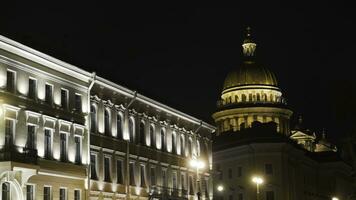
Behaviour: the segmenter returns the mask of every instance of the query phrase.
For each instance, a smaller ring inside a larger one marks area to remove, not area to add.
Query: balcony
[[[151,186],[150,189],[149,199],[151,200],[155,199],[164,200],[168,199],[173,200],[187,200],[188,198],[188,192],[187,190],[171,188],[167,187],[157,186]]]

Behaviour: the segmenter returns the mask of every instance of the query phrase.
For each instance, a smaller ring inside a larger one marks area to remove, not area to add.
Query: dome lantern
[[[251,37],[251,28],[249,27],[247,27],[246,32],[246,38],[244,40],[242,45],[243,49],[243,53],[245,56],[246,57],[253,57],[255,53],[256,47],[257,46],[256,43],[254,43]]]

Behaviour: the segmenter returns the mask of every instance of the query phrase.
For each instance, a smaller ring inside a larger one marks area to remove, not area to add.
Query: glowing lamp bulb
[[[340,199],[336,197],[332,197],[332,200],[338,200]]]
[[[257,184],[262,184],[263,183],[263,179],[259,177],[254,177],[253,176],[252,181]]]
[[[219,185],[217,188],[218,191],[221,192],[225,189],[224,188],[222,185]]]

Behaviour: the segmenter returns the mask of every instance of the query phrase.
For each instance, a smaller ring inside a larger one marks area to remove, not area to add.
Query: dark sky
[[[188,4],[183,5],[153,4],[141,4],[137,1],[134,5],[112,4],[106,3],[92,3],[52,5],[40,4],[15,4],[7,7],[3,5],[0,14],[0,34],[20,42],[35,49],[90,71],[95,71],[99,75],[208,122],[212,122],[211,115],[214,111],[226,74],[238,66],[241,60],[241,44],[246,26],[251,26],[253,36],[258,46],[257,53],[260,61],[275,73],[283,92],[296,116],[302,114],[307,125],[316,132],[325,128],[332,138],[350,132],[352,125],[356,123],[355,113],[356,95],[355,34],[355,24],[354,7],[344,4],[297,4],[293,5],[271,4],[267,5],[255,4],[218,5]]]

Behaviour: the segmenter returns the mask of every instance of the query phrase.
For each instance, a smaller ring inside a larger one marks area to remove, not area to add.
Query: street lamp
[[[259,198],[259,185],[263,183],[263,179],[260,177],[256,176],[252,178],[252,180],[256,185],[256,190],[257,188],[256,193],[257,191],[256,195],[256,199],[258,200]]]
[[[190,161],[190,163],[191,167],[196,168],[197,178],[197,199],[200,200],[201,192],[200,194],[199,187],[200,180],[199,177],[199,169],[203,169],[205,167],[205,163],[203,161],[196,159],[194,159]]]
[[[340,199],[336,197],[332,197],[332,200],[338,200]]]
[[[221,185],[217,186],[217,188],[218,192],[222,192],[224,189],[225,188]]]

